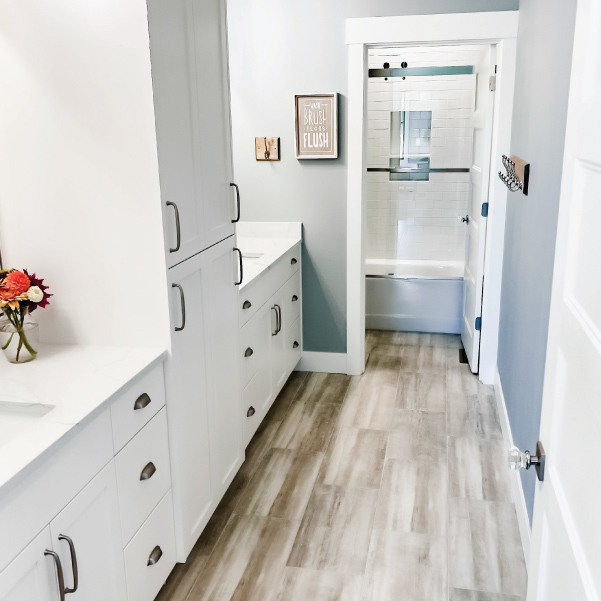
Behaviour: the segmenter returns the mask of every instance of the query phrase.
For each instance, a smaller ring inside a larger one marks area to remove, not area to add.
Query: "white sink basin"
[[[16,438],[51,411],[55,406],[36,403],[35,404],[0,400],[0,448],[10,441]]]
[[[265,254],[266,253],[256,253],[244,252],[242,253],[243,265],[244,267],[249,266],[253,264]]]

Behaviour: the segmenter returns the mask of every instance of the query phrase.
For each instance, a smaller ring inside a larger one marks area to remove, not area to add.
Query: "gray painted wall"
[[[520,5],[516,83],[513,118],[511,153],[530,161],[531,169],[529,195],[511,194],[508,201],[502,287],[498,367],[515,444],[522,449],[534,450],[539,433],[547,336],[560,188],[576,5],[576,0],[550,3],[546,0],[521,0]],[[523,485],[531,521],[534,497],[535,473],[521,472]]]
[[[235,179],[242,189],[243,220],[300,221],[304,223],[303,286],[304,346],[306,350],[346,353],[346,192],[347,170],[346,134],[347,112],[347,49],[345,43],[345,19],[351,17],[512,10],[518,9],[518,0],[342,0],[336,2],[318,0],[228,0],[230,64]],[[317,92],[340,92],[339,121],[339,158],[335,160],[297,160],[294,155],[294,94]],[[254,157],[254,136],[280,136],[282,161],[258,164]]]

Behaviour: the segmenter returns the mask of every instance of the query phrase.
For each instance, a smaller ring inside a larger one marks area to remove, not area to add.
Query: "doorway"
[[[489,159],[508,152],[513,94],[517,12],[356,19],[347,20],[347,42],[349,49],[349,128],[347,322],[347,373],[361,374],[365,367],[366,304],[369,327],[462,333],[472,371],[479,372],[481,381],[492,385],[496,361],[506,190],[495,178],[489,178]],[[406,310],[411,300],[420,310],[416,315],[375,304],[392,304],[396,296]],[[489,77],[493,76],[497,64],[496,81],[491,81],[497,101],[494,116],[489,95]],[[432,299],[430,320],[423,320],[427,299]]]

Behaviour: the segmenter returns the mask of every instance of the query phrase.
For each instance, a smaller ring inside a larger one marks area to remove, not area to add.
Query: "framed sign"
[[[295,95],[295,117],[296,155],[297,159],[313,159],[338,158],[338,128],[337,115],[338,93],[326,93],[324,94],[309,94]]]

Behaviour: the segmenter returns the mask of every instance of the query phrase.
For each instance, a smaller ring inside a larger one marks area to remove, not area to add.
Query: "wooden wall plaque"
[[[295,96],[295,124],[296,158],[301,159],[313,159],[338,158],[338,93],[325,93],[323,94],[304,94]]]
[[[257,161],[280,161],[280,137],[255,137],[255,155]]]

